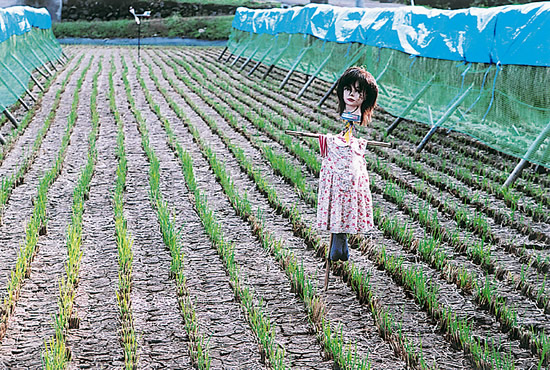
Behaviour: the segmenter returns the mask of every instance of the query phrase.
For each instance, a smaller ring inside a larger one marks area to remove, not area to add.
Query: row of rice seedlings
[[[281,114],[289,117],[294,122],[305,127],[309,126],[306,119],[303,118],[305,113],[293,106],[289,107],[298,112],[301,116],[290,117],[288,113],[281,109],[276,110]],[[256,84],[252,86],[256,91],[269,94],[269,97],[272,98],[282,104],[287,103],[281,99],[280,96],[272,93],[262,87]],[[535,232],[529,225],[528,223],[522,221],[520,222],[512,222],[512,225],[516,225],[518,230],[525,230],[525,228],[533,233]],[[326,127],[332,127],[333,129],[337,129],[332,122],[318,115],[316,119]],[[452,194],[456,191],[453,184],[446,183],[443,188],[447,188]],[[461,198],[466,201],[471,198],[471,194],[468,190],[467,192],[461,192],[465,195]],[[261,101],[275,110],[274,106],[270,104],[268,99]],[[412,157],[400,156],[400,159],[404,160],[408,159],[411,163],[413,161]],[[384,156],[388,156],[385,151],[381,149],[376,149],[377,154],[384,153]],[[424,167],[420,162],[414,169],[419,168],[423,171],[426,171]],[[216,73],[220,78],[220,72],[216,69],[212,69],[210,72]],[[538,233],[535,235],[540,238],[544,234]],[[480,211],[486,208],[480,205],[479,206]],[[419,157],[413,153],[410,153],[410,156]],[[255,96],[258,94],[246,94],[245,95]],[[221,65],[222,70],[228,68]],[[240,90],[245,91],[243,87],[239,87]],[[206,75],[203,69],[202,71],[203,75]],[[223,80],[223,77],[215,80]],[[239,94],[233,94],[238,98]],[[499,219],[498,214],[495,219]],[[193,66],[196,68],[201,68],[199,67]],[[377,124],[375,121],[373,125]]]
[[[504,331],[509,332],[511,339],[518,338],[526,348],[530,348],[533,353],[542,356],[542,347],[538,346],[536,338],[545,337],[544,332],[527,327],[521,326],[518,323],[516,310],[506,304],[506,299],[498,295],[496,289],[488,289],[496,284],[496,279],[489,280],[487,275],[485,282],[478,282],[473,275],[460,266],[453,263],[442,247],[441,240],[433,236],[416,239],[411,230],[408,229],[406,224],[400,222],[398,217],[382,216],[381,209],[377,207],[375,211],[375,220],[384,233],[396,240],[407,249],[420,255],[424,261],[440,271],[446,280],[456,285],[466,294],[472,293],[476,302],[483,308],[494,314],[501,323]]]
[[[109,105],[117,126],[117,142],[116,157],[118,161],[116,173],[117,175],[113,199],[114,209],[115,231],[118,254],[119,270],[119,275],[118,289],[116,293],[120,315],[121,325],[121,338],[124,356],[125,368],[129,370],[137,369],[139,362],[137,335],[135,331],[131,298],[132,280],[133,258],[132,245],[133,247],[133,239],[127,228],[127,224],[124,212],[124,195],[126,187],[127,167],[127,161],[125,145],[124,122],[117,108],[116,103],[114,83],[113,78],[116,68],[112,57],[110,62],[111,66],[109,77]]]
[[[66,341],[67,333],[70,328],[78,327],[78,318],[73,317],[73,310],[76,287],[79,281],[80,265],[82,254],[81,248],[82,238],[82,225],[84,209],[84,202],[88,199],[90,183],[93,175],[97,158],[96,141],[99,131],[99,114],[97,110],[98,77],[102,69],[101,58],[98,69],[93,77],[92,90],[90,105],[92,121],[92,129],[89,136],[88,143],[89,144],[87,161],[82,170],[73,193],[73,200],[71,222],[68,226],[67,230],[66,243],[68,255],[65,266],[66,275],[62,278],[59,289],[60,293],[58,301],[59,311],[53,318],[54,336],[45,342],[45,349],[42,354],[43,367],[47,369],[63,369],[67,367],[71,357]]]
[[[178,300],[184,321],[186,331],[189,337],[188,343],[190,355],[194,365],[200,369],[209,369],[211,360],[210,357],[208,344],[209,340],[201,333],[192,299],[186,283],[186,277],[184,273],[184,255],[182,250],[181,237],[176,224],[173,212],[164,198],[160,186],[160,171],[159,162],[151,147],[149,146],[144,150],[149,150],[148,157],[150,159],[149,178],[149,182],[150,188],[149,193],[151,203],[156,212],[163,240],[171,255],[170,275],[175,281],[177,292]],[[127,67],[124,67],[123,76],[127,93],[131,93],[127,81]],[[142,120],[141,114],[136,110],[135,102],[132,97],[131,107],[137,116]],[[146,135],[148,131],[143,131],[142,134]],[[148,146],[148,141],[144,137],[145,142]]]
[[[406,190],[391,180],[395,177],[386,169],[380,170],[381,165],[373,162],[373,166],[377,168],[377,172],[387,179],[384,189],[373,185],[373,189],[398,206],[413,218],[417,220],[439,240],[450,243],[459,253],[465,253],[475,263],[480,265],[489,273],[496,273],[496,277],[500,280],[507,280],[527,297],[535,301],[540,308],[550,311],[549,299],[544,295],[539,294],[532,284],[511,271],[498,264],[497,260],[491,256],[491,248],[490,244],[485,245],[485,237],[489,234],[489,242],[495,243],[492,233],[488,234],[481,233],[481,239],[476,242],[461,239],[458,230],[451,232],[440,225],[437,210],[431,210],[427,202],[418,207],[406,203],[403,196]],[[464,224],[469,222],[469,217],[478,218],[482,221],[472,221],[474,225],[486,224],[486,220],[482,218],[479,212],[472,216],[469,212],[459,207],[453,208],[445,203],[438,203],[443,210],[448,210],[447,214],[454,214],[459,228],[464,228]],[[476,225],[466,229],[475,229]],[[408,184],[407,189],[414,187]],[[464,217],[468,221],[463,221]]]
[[[541,221],[545,222],[550,220],[546,207],[546,197],[538,199],[527,199],[511,187],[503,187],[501,183],[495,183],[491,181],[489,177],[476,176],[472,175],[471,171],[458,166],[453,168],[444,166],[440,158],[432,157],[425,155],[421,155],[422,161],[430,167],[434,169],[442,172],[462,182],[467,185],[484,191],[500,199],[514,212],[518,210],[533,218],[534,221]],[[416,155],[412,149],[403,148],[404,152],[411,156]]]
[[[303,177],[301,169],[296,167],[287,165],[284,156],[275,152],[270,146],[265,144],[259,139],[248,133],[245,133],[243,128],[239,126],[236,119],[232,119],[229,111],[220,105],[209,100],[211,105],[215,103],[217,111],[224,111],[220,114],[229,120],[231,125],[239,132],[244,134],[252,141],[254,146],[261,151],[276,173],[281,175],[287,182],[294,186],[298,193],[308,200],[309,204],[313,204],[317,201],[314,189],[308,185]],[[288,148],[285,143],[289,142],[289,135],[285,135],[279,130],[271,126],[269,120],[265,120],[250,111],[250,107],[240,104],[225,96],[218,94],[218,96],[227,103],[240,114],[248,119],[258,128],[271,132],[271,138],[285,138],[282,143],[284,148]],[[176,64],[167,59],[163,61],[179,73],[178,78],[186,79],[177,69]],[[205,80],[201,80],[210,91],[215,91],[216,87]],[[320,164],[314,156],[306,154],[310,162],[314,162],[320,169]],[[198,94],[200,90],[199,86],[189,83],[189,87]],[[291,145],[295,147],[302,147],[299,143],[293,142]],[[200,78],[191,71],[189,75]],[[184,65],[186,65],[184,61],[178,60]],[[301,158],[300,154],[296,154]]]
[[[308,311],[308,318],[317,330],[320,340],[328,354],[343,368],[353,368],[370,369],[370,364],[367,359],[360,360],[352,350],[350,345],[345,345],[341,333],[341,329],[334,331],[325,316],[325,306],[316,291],[315,286],[304,272],[303,263],[298,263],[295,255],[278,240],[266,228],[262,218],[253,214],[251,206],[245,193],[243,197],[237,191],[223,164],[219,162],[211,149],[201,138],[198,132],[180,108],[169,96],[165,89],[160,86],[158,80],[150,67],[150,76],[155,82],[159,90],[179,117],[185,122],[205,157],[209,162],[218,180],[222,186],[231,203],[239,215],[251,224],[255,234],[260,240],[264,248],[272,254],[282,266],[287,275],[291,280],[291,284],[294,290],[304,302]],[[243,152],[230,142],[229,138],[223,137],[226,144],[239,152],[241,158],[246,161]],[[205,115],[195,104],[192,109]],[[177,138],[172,141],[177,143]],[[213,120],[209,123],[215,124]]]
[[[52,167],[44,174],[39,183],[37,189],[37,194],[34,200],[34,208],[31,217],[26,226],[26,235],[25,242],[21,245],[15,267],[11,272],[7,287],[7,293],[3,300],[1,309],[0,330],[0,338],[3,337],[7,328],[9,318],[13,312],[20,292],[21,286],[25,278],[30,276],[30,265],[34,257],[39,235],[46,235],[47,217],[47,194],[51,185],[60,174],[72,131],[77,119],[77,111],[79,99],[79,92],[86,74],[90,68],[93,58],[91,58],[89,64],[82,72],[76,87],[66,129],[55,161]]]
[[[425,150],[443,159],[463,168],[472,174],[465,174],[468,178],[475,174],[493,181],[495,187],[504,183],[508,177],[515,165],[507,161],[503,161],[502,154],[495,151],[496,155],[492,156],[482,153],[486,151],[486,147],[477,146],[480,150],[474,150],[472,147],[472,141],[468,142],[460,138],[455,137],[453,140],[440,136],[432,138],[433,144],[425,147]],[[535,199],[542,205],[550,205],[550,200],[547,195],[545,189],[550,183],[542,181],[540,176],[534,172],[522,173],[523,179],[518,179],[512,187]],[[426,132],[423,132],[418,135],[412,134],[410,126],[404,126],[391,134],[397,137],[415,144],[420,142]],[[419,126],[414,126],[413,131]]]
[[[82,61],[82,56],[78,61],[76,66],[69,70],[65,78],[57,91],[51,110],[39,131],[28,155],[23,159],[21,164],[17,167],[11,175],[5,176],[0,180],[0,221],[1,219],[1,213],[9,199],[14,188],[23,183],[25,174],[27,173],[37,156],[42,143],[54,119],[61,100],[61,95],[64,91],[69,80]],[[21,125],[16,129],[12,131],[11,137],[11,142],[8,142],[3,148],[14,145],[16,137],[21,134],[23,130],[27,127],[39,108],[39,104],[35,104],[22,121]],[[0,157],[3,159],[6,153],[5,149]],[[53,80],[49,80],[47,86],[49,87]]]
[[[484,151],[488,151],[500,156],[503,155],[490,148],[487,148],[485,145],[466,137],[458,136],[451,140],[440,136],[436,136],[431,140],[438,142],[442,145],[447,148],[451,145],[454,145],[453,150],[456,146],[457,151],[466,153],[475,159],[478,159],[480,151],[475,149],[480,149]],[[400,130],[405,131],[405,135],[410,133],[414,136],[412,140],[408,140],[412,143],[417,142],[425,135],[424,126],[420,125],[413,125],[413,131],[419,131],[421,136],[414,135],[408,127],[401,125]],[[497,160],[493,158],[493,161],[503,168],[504,173],[500,176],[506,179],[514,164],[508,162],[510,166],[503,166],[503,162],[501,157]],[[269,82],[263,81],[263,85],[269,85],[274,92],[276,88],[275,82]],[[483,158],[479,158],[481,166],[488,161]],[[312,109],[316,109],[316,105],[310,104]],[[385,130],[386,126],[381,126],[379,130]],[[401,134],[399,130],[393,133],[395,135]],[[382,119],[388,121],[387,114]],[[286,92],[290,95],[292,95],[296,92]],[[222,68],[229,69],[223,65],[221,65]],[[537,187],[542,190],[541,186]],[[325,88],[329,88],[327,84]],[[215,64],[220,65],[220,62]],[[428,151],[430,148],[426,148]],[[470,159],[468,162],[472,162]],[[386,122],[387,124],[391,122]]]
[[[371,312],[382,336],[394,345],[397,354],[410,364],[425,368],[429,367],[425,362],[421,353],[399,328],[389,311],[380,304],[379,300],[375,297],[371,288],[369,275],[358,269],[353,265],[346,265],[339,268],[344,278],[357,293],[362,304],[366,303]],[[200,116],[222,139],[237,159],[241,167],[256,184],[260,192],[266,196],[271,206],[290,219],[294,226],[297,236],[304,238],[307,244],[316,249],[317,255],[324,258],[326,245],[320,242],[320,238],[303,222],[299,213],[296,208],[291,209],[280,201],[276,191],[263,176],[260,170],[252,164],[241,149],[237,147],[218,129],[214,119],[203,113],[195,103],[165,75],[171,85]],[[199,91],[199,96],[208,103],[208,98],[204,93]],[[177,106],[171,107],[177,112]],[[179,73],[174,65],[174,72]],[[187,79],[180,74],[179,78]],[[191,85],[190,80],[185,81]]]
[[[518,220],[507,216],[502,210],[492,206],[488,198],[481,200],[478,192],[474,197],[469,189],[454,186],[438,175],[430,174],[421,163],[416,163],[410,158],[398,158],[394,156],[387,159],[394,161],[397,165],[410,171],[424,181],[448,192],[459,199],[465,204],[473,205],[477,209],[476,214],[480,217],[482,212],[495,219],[495,221],[510,225],[519,231],[538,239],[546,239],[547,237],[542,233],[536,231],[523,220]],[[516,246],[512,243],[505,243],[503,246],[505,250],[517,256],[522,260],[527,261],[538,270],[543,273],[550,271],[550,261],[546,261],[537,259],[537,254]],[[401,185],[430,201],[434,206],[441,207],[441,201],[437,200],[436,196],[431,193],[424,190],[422,184],[417,187],[408,186],[406,181],[399,181]],[[384,173],[391,174],[391,171],[377,166],[377,170],[382,170],[380,174],[384,177]],[[452,216],[453,214],[452,207],[444,207],[444,210]],[[485,229],[484,222],[480,220],[478,228]],[[381,155],[386,155],[381,151],[374,148],[374,152]],[[508,220],[505,223],[501,220]],[[374,165],[376,162],[371,161]]]
[[[202,83],[204,81],[198,81]],[[217,92],[213,91],[211,92],[215,93]],[[464,343],[462,344],[466,344],[468,343]],[[197,91],[194,92],[197,93]],[[289,166],[289,164],[286,165]],[[199,78],[198,76],[197,78]],[[217,95],[219,95],[218,93]],[[206,99],[205,101],[207,101]],[[486,355],[485,357],[487,357]],[[490,357],[492,357],[491,355]],[[177,73],[177,72],[176,71],[176,73]],[[195,76],[196,78],[196,75]],[[190,85],[190,87],[191,87],[191,86]],[[203,97],[203,99],[204,99],[204,98]],[[483,356],[482,355],[482,357],[483,357]]]
[[[165,89],[160,86],[158,80],[150,67],[150,75],[155,82],[159,90],[176,113],[186,124],[205,157],[209,162],[217,178],[237,213],[252,226],[255,234],[261,242],[263,247],[275,257],[280,264],[291,281],[292,288],[303,301],[308,311],[308,318],[317,331],[319,339],[326,351],[342,368],[351,369],[370,369],[370,364],[367,359],[360,359],[350,345],[344,343],[341,332],[341,328],[334,330],[325,316],[325,305],[316,291],[315,285],[305,273],[303,266],[289,249],[285,247],[282,241],[276,239],[270,231],[266,228],[261,215],[255,216],[246,194],[240,195],[222,163],[218,161],[213,151],[201,138],[199,134],[183,111],[169,96]],[[242,160],[247,161],[243,151],[239,149],[225,136],[224,140],[233,151],[237,151]],[[175,137],[169,141],[178,149],[179,144]],[[205,116],[198,106],[193,105],[193,109],[204,117]],[[247,162],[248,167],[252,169],[252,164]],[[210,120],[211,124],[215,125],[214,121]],[[255,172],[260,176],[260,172]]]
[[[469,223],[472,229],[476,230],[480,230],[482,237],[488,235],[491,239],[491,240],[495,238],[493,233],[491,232],[485,219],[481,216],[481,212],[476,212]],[[479,251],[482,253],[476,254],[473,255],[482,260],[480,261],[490,261],[490,258],[487,258],[487,252],[490,252],[490,249],[478,248],[471,248],[469,249],[474,252]],[[206,75],[203,68],[201,66],[193,65],[197,70],[201,71],[201,74]],[[545,303],[542,299],[538,299],[539,303],[544,307]],[[424,224],[428,226],[433,225],[437,227],[438,223],[432,224],[426,223]],[[383,174],[387,175],[391,172],[386,169]],[[475,246],[483,246],[483,242],[475,244]],[[229,92],[235,94],[233,91],[224,88],[224,90]],[[490,269],[494,267],[494,264],[489,264]],[[242,92],[246,92],[245,90],[241,88]],[[409,185],[410,188],[415,188]],[[435,230],[436,234],[439,231]],[[440,230],[441,233],[441,227]]]
[[[234,259],[234,248],[233,244],[225,240],[222,228],[216,219],[216,215],[208,204],[205,194],[198,188],[194,176],[191,157],[178,143],[170,127],[170,122],[160,113],[160,108],[153,100],[141,76],[140,67],[136,65],[138,72],[138,78],[149,104],[168,133],[170,146],[177,147],[178,154],[189,190],[194,196],[196,209],[208,234],[224,263],[230,278],[234,293],[262,347],[264,354],[272,367],[279,369],[286,368],[284,347],[279,346],[275,338],[275,330],[268,316],[264,311],[263,300],[255,295],[253,291],[242,283],[240,270]],[[126,87],[127,96],[135,117],[139,124],[139,128],[142,135],[142,145],[148,156],[152,168],[159,166],[155,153],[149,142],[148,132],[145,121],[136,105],[131,93],[128,80],[123,76]]]
[[[308,148],[303,146],[299,141],[282,131],[289,129],[294,131],[297,127],[290,121],[283,119],[284,115],[282,108],[278,109],[271,104],[260,97],[255,96],[255,100],[260,100],[263,104],[258,104],[252,103],[247,97],[255,95],[252,91],[245,86],[239,86],[239,92],[232,88],[231,84],[227,83],[223,78],[213,80],[216,85],[228,94],[220,94],[219,98],[227,104],[233,109],[237,111],[264,133],[271,139],[279,143],[291,154],[297,157],[312,173],[317,174],[320,172],[320,164],[317,160],[317,148]],[[187,73],[197,75],[192,72],[190,65],[197,70],[210,85],[210,88],[214,86],[208,77],[208,73],[202,66],[191,61],[180,58],[172,58],[172,60],[184,68]],[[280,117],[265,110],[263,106],[268,107],[278,113]],[[305,124],[307,120],[301,118],[300,123]],[[245,105],[239,104],[235,101],[239,101]],[[265,120],[270,123],[267,125]]]
[[[19,126],[11,130],[8,135],[5,135],[6,143],[0,147],[0,164],[2,163],[6,156],[14,147],[18,138],[26,129],[36,114],[41,105],[40,101],[47,92],[57,77],[61,72],[61,70],[55,72],[53,76],[47,78],[43,86],[44,91],[39,91],[37,95],[37,99],[39,103],[33,105],[20,122]],[[62,83],[58,90],[64,90],[64,84]],[[67,73],[71,75],[74,70],[74,68]],[[67,63],[71,61],[74,58],[71,56]],[[64,80],[65,81],[69,80],[67,76]],[[0,127],[3,126],[3,122],[0,123]],[[3,121],[6,119],[3,115]],[[17,101],[16,105],[20,103]]]
[[[467,187],[451,181],[447,179],[439,173],[434,174],[429,171],[424,164],[416,161],[411,157],[399,156],[389,156],[387,152],[374,149],[377,154],[386,157],[399,166],[410,171],[421,179],[449,193],[458,198],[465,204],[470,204],[476,207],[478,210],[491,217],[498,223],[511,226],[523,234],[529,235],[530,239],[545,240],[549,238],[543,233],[536,231],[525,218],[524,212],[528,215],[523,209],[519,212],[517,206],[514,206],[508,210],[499,208],[492,206],[490,198],[477,192],[472,197],[472,190]],[[503,193],[510,194],[511,190],[503,190]],[[538,207],[540,211],[543,208]],[[541,217],[540,220],[545,221]],[[411,156],[415,154],[411,153]],[[535,220],[535,217],[531,217]]]
[[[482,235],[485,234],[493,239],[495,238],[495,234],[491,232],[486,220],[482,216],[480,211],[476,211],[468,225],[474,230],[478,230]],[[439,198],[435,197],[430,193],[425,194],[425,198],[433,202],[439,202]],[[298,121],[300,125],[304,125],[308,121],[303,119],[303,117],[289,117],[294,121]],[[192,65],[203,74],[204,76],[208,75],[200,65]],[[518,253],[524,253],[525,251],[519,252],[519,249],[511,246],[506,249],[514,251]],[[386,169],[383,174],[384,175],[390,174],[395,178],[399,179],[390,171]],[[544,268],[545,264],[543,263],[536,263],[533,258],[532,259],[536,266],[540,266]],[[261,101],[267,105],[270,105],[269,100],[262,100],[261,98],[257,98]],[[240,90],[246,93],[244,95],[258,95],[256,94],[247,94],[246,89],[241,87]],[[279,108],[278,113],[284,115],[289,115]],[[414,190],[416,189],[410,185],[403,180],[401,182],[405,182],[408,187]],[[318,145],[310,141],[309,143],[311,147]],[[215,70],[210,71],[213,72],[219,75],[219,71]],[[445,207],[447,210],[452,211],[452,207]],[[415,191],[417,193],[424,195],[425,192],[421,192]],[[381,149],[376,150],[377,153],[383,152]],[[417,165],[424,170],[422,164]],[[216,81],[223,80],[223,78],[219,78],[221,79],[216,79]],[[276,109],[272,104],[271,107],[272,109]],[[237,94],[233,93],[234,96],[240,96]],[[312,172],[316,175],[319,173]],[[544,303],[542,300],[539,304]],[[470,199],[469,194],[467,199]],[[412,161],[411,157],[408,159]],[[311,166],[308,166],[310,169],[311,171]],[[523,223],[521,227],[525,226]],[[452,212],[451,215],[456,213]],[[379,163],[378,157],[377,159],[378,163]],[[304,162],[301,158],[297,158],[300,159]],[[538,236],[540,237],[540,232]]]

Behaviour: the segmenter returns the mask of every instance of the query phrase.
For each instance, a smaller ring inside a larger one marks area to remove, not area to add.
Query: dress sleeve
[[[327,143],[327,137],[328,136],[320,134],[318,139],[319,141],[320,149],[320,153],[321,157],[325,157],[327,154],[327,148],[328,150]]]

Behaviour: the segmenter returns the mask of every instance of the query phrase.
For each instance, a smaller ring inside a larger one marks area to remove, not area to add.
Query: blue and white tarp
[[[253,10],[241,7],[237,9],[233,24],[235,29],[247,32],[275,35],[281,33],[310,35],[322,40],[341,43],[357,42],[367,45],[398,50],[413,55],[448,60],[483,63],[543,66],[550,66],[550,2],[538,2],[524,5],[514,5],[489,8],[473,8],[457,10],[442,10],[408,6],[396,8],[345,8],[316,4],[286,9]]]
[[[48,29],[52,27],[51,17],[46,8],[41,8],[39,9],[27,6],[13,6],[15,7],[4,8],[0,8],[0,43],[5,41],[14,35],[22,35],[30,31],[34,27],[42,29]]]

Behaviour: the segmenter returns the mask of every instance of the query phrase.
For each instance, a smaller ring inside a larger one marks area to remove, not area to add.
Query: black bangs
[[[354,69],[346,73],[342,76],[338,85],[338,87],[342,89],[342,92],[346,87],[355,86],[357,81],[359,86],[358,86],[360,94],[365,94],[369,89],[369,83],[366,78],[364,74],[360,69]]]
[[[373,111],[375,107],[378,94],[378,87],[375,79],[371,74],[361,67],[349,67],[338,80],[336,92],[338,97],[338,110],[339,114],[343,113],[346,106],[343,98],[344,90],[345,88],[358,85],[357,89],[362,95],[364,100],[361,106],[361,125],[365,126],[371,120]]]

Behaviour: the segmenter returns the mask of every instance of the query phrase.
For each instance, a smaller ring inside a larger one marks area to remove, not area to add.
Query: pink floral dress
[[[352,234],[363,233],[373,228],[373,219],[372,198],[369,185],[369,178],[364,157],[366,145],[366,140],[352,137],[349,144],[345,141],[344,136],[328,135],[319,135],[322,160],[322,165],[319,180],[317,218],[317,228],[335,233],[347,233]]]

